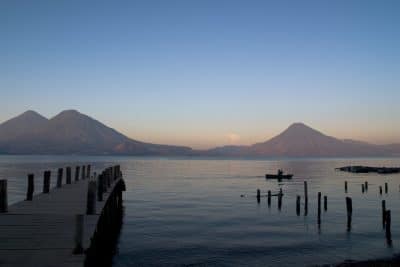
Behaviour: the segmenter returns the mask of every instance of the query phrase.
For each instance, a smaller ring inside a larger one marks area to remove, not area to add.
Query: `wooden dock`
[[[104,251],[116,244],[113,238],[119,231],[122,221],[122,192],[126,189],[119,166],[109,167],[96,177],[91,175],[89,165],[86,170],[82,167],[82,173],[78,170],[78,176],[69,184],[63,183],[61,170],[61,187],[54,188],[47,193],[42,193],[33,196],[31,200],[27,200],[9,206],[3,205],[0,209],[0,266],[66,267],[71,266],[104,266]],[[0,202],[7,202],[7,191],[0,190]],[[42,192],[46,192],[46,173],[44,179],[44,186]],[[60,180],[60,170],[56,179]],[[30,193],[28,188],[27,199]],[[69,180],[67,176],[64,182]],[[68,169],[66,173],[68,177]]]

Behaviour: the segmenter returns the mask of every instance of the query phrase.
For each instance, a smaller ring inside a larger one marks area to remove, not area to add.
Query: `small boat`
[[[284,174],[282,170],[278,170],[277,174],[266,174],[265,177],[267,179],[276,179],[280,180],[285,179],[292,179],[293,175],[294,174]]]

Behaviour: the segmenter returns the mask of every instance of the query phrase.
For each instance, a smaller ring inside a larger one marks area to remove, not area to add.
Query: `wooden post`
[[[84,180],[86,176],[86,166],[84,165],[82,166],[81,179]]]
[[[62,186],[63,169],[64,168],[59,168],[58,170],[57,179],[57,188],[61,188]]]
[[[75,181],[79,181],[80,166],[76,166],[75,175]]]
[[[304,192],[305,206],[305,210],[308,210],[308,186],[307,181],[304,181]]]
[[[28,182],[27,195],[26,200],[28,201],[32,201],[33,197],[34,189],[34,174],[28,174]]]
[[[282,205],[282,197],[283,195],[281,191],[278,195],[278,209],[280,212]]]
[[[365,184],[361,184],[362,192],[363,194],[365,190],[364,185]]]
[[[301,198],[298,194],[297,196],[296,203],[296,213],[298,217],[300,214],[300,202]]]
[[[386,214],[386,204],[385,200],[382,200],[382,224],[383,228],[385,228]]]
[[[327,196],[324,196],[324,210],[326,213],[327,209]]]
[[[111,186],[111,172],[112,168],[110,166],[107,170],[107,188],[110,188]]]
[[[391,212],[392,211],[388,210],[386,212],[386,238],[388,243],[391,244],[392,240],[391,239]]]
[[[49,193],[50,189],[50,181],[51,173],[50,171],[46,171],[44,172],[43,189],[43,193]]]
[[[368,191],[368,181],[365,181],[365,191]]]
[[[349,182],[345,181],[345,193],[349,192],[348,191],[348,183]]]
[[[351,229],[352,212],[352,199],[350,197],[346,197],[346,201],[347,217],[347,231],[350,231]]]
[[[71,167],[66,167],[66,184],[71,184],[72,180],[71,182],[72,179],[71,178]]]
[[[8,204],[7,187],[7,180],[3,179],[4,180],[0,180],[0,213],[4,213],[8,211]]]
[[[388,192],[388,184],[389,183],[385,182],[385,194],[389,193]]]
[[[318,192],[318,223],[320,226],[321,222],[321,192]]]
[[[270,207],[271,203],[271,192],[272,191],[268,190],[268,194],[267,199],[268,207]]]
[[[260,199],[261,195],[260,193],[260,189],[257,189],[257,202],[260,203]]]
[[[91,165],[89,165],[91,164],[87,165],[87,170],[86,177],[89,178],[90,178],[91,170]]]
[[[84,252],[83,247],[84,221],[84,216],[81,214],[77,214],[75,218],[75,239],[74,237],[75,242],[75,246],[73,252],[73,254],[81,254]]]
[[[96,213],[96,192],[97,188],[96,181],[89,181],[88,186],[87,201],[87,205],[86,214],[88,215],[92,215]]]
[[[382,186],[379,186],[379,192],[381,196],[382,194]]]
[[[104,187],[103,189],[104,184],[103,179],[104,179],[103,174],[100,174],[97,178],[97,200],[99,201],[103,201],[103,195]]]

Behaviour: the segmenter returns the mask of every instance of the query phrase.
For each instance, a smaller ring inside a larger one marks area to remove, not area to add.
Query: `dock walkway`
[[[93,245],[96,233],[103,234],[99,232],[102,222],[101,218],[110,215],[109,210],[122,207],[122,191],[125,187],[118,165],[105,170],[98,178],[81,177],[81,179],[70,184],[63,184],[61,188],[55,188],[46,193],[33,196],[32,201],[24,201],[8,206],[8,210],[0,213],[0,266],[23,266],[48,267],[87,266],[87,253]],[[91,205],[95,208],[88,212],[88,201],[92,201]],[[102,190],[102,201],[98,200],[99,190]],[[95,192],[89,198],[90,192],[94,188]],[[91,199],[94,194],[94,204]]]

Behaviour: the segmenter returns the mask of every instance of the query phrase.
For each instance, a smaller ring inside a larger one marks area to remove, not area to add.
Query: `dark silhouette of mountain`
[[[373,156],[389,156],[400,155],[400,144],[376,145],[349,139],[341,140],[324,134],[301,123],[294,123],[283,132],[267,141],[249,146],[224,146],[202,151],[195,151],[188,147],[153,144],[138,141],[129,138],[113,129],[90,117],[73,110],[65,110],[53,118],[48,119],[33,111],[27,111],[19,116],[0,124],[0,153],[7,154],[87,154],[100,155],[104,154],[117,155],[168,155],[225,156],[254,157],[312,157]]]
[[[259,143],[249,146],[231,146],[215,148],[207,151],[210,155],[241,156],[290,157],[331,157],[354,156],[385,156],[400,155],[400,145],[391,145],[383,146],[371,144],[364,142],[347,139],[341,140],[324,134],[302,123],[295,123],[280,134],[263,143]]]
[[[34,111],[29,111],[24,113],[17,117],[0,124],[0,153],[17,154],[106,154],[139,155],[186,155],[192,152],[191,148],[179,146],[162,145],[146,143],[131,139],[111,128],[90,117],[73,110],[66,110],[49,120]]]

